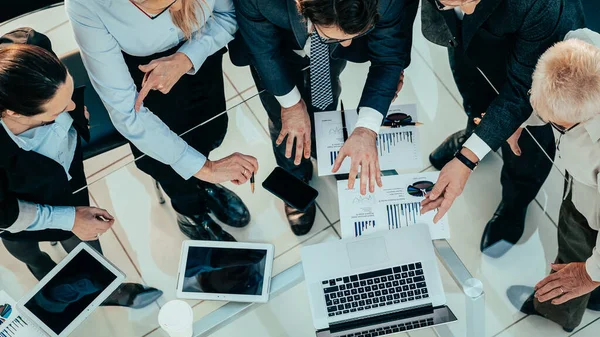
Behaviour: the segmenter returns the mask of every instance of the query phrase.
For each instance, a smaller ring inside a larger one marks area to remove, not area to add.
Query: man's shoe
[[[135,283],[123,283],[100,305],[105,306],[119,306],[137,309],[143,308],[151,304],[164,294],[162,291],[154,288]]]
[[[534,301],[534,288],[520,285],[510,286],[506,293],[508,298],[511,303],[516,308],[521,312],[527,315],[532,315],[544,317],[543,315],[538,312],[535,308]],[[563,327],[563,331],[570,333],[574,331],[575,327],[571,328]]]
[[[248,209],[241,199],[233,192],[219,184],[199,184],[200,195],[205,198],[207,207],[215,216],[218,220],[233,227],[241,228],[249,224],[250,220],[250,213]]]
[[[502,201],[498,207],[492,219],[487,223],[482,236],[480,247],[481,251],[486,255],[494,258],[498,258],[502,256],[516,244],[523,234],[524,228],[527,205],[523,207],[510,207]]]
[[[470,135],[466,130],[461,130],[451,135],[429,155],[429,160],[434,168],[440,170],[448,163],[453,159],[457,151],[459,151]]]
[[[285,207],[285,212],[292,231],[296,236],[301,236],[307,234],[311,229],[314,223],[316,215],[316,206],[313,202],[305,212],[302,212],[286,204]]]
[[[189,216],[187,216],[177,213],[177,217],[180,230],[187,236],[193,240],[216,241],[227,241],[236,242],[235,238],[221,228],[208,214]]]

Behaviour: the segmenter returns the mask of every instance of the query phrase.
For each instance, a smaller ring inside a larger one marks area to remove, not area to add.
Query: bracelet
[[[472,171],[474,171],[477,167],[479,163],[477,162],[475,163],[465,156],[460,152],[462,150],[459,150],[455,155],[455,157]]]

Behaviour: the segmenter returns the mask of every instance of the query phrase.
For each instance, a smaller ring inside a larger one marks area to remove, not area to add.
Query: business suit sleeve
[[[239,28],[242,36],[248,48],[252,58],[252,63],[256,68],[267,91],[276,96],[284,96],[293,90],[295,85],[284,62],[281,52],[281,48],[282,40],[279,28],[267,20],[261,12],[260,4],[260,0],[234,0]],[[287,15],[287,12],[282,14]]]
[[[412,43],[412,29],[419,2],[418,0],[394,0],[389,2],[389,7],[382,15],[374,30],[368,36],[369,57],[371,64],[359,106],[372,108],[385,116],[394,97],[396,92],[401,73],[410,63],[410,58]]]
[[[476,134],[495,152],[516,130],[520,125],[526,121],[532,112],[532,108],[529,101],[528,91],[531,87],[532,81],[532,75],[539,57],[554,43],[561,40],[560,32],[561,6],[561,1],[535,1],[525,16],[522,26],[517,34],[514,49],[508,60],[507,69],[507,80],[504,86],[495,89],[499,90],[499,94],[492,102],[488,108],[486,116],[475,130]]]

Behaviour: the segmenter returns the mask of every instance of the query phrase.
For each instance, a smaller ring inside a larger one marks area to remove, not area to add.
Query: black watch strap
[[[476,169],[478,165],[478,163],[475,163],[473,162],[461,153],[460,150],[455,154],[455,158],[456,158],[460,161],[472,171]]]

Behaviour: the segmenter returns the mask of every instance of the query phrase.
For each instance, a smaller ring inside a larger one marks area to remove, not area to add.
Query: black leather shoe
[[[301,212],[295,208],[285,205],[285,212],[292,231],[296,236],[301,236],[307,234],[311,229],[314,223],[316,215],[316,205],[313,203],[305,212]]]
[[[461,130],[451,135],[429,155],[429,160],[434,168],[440,170],[449,162],[453,159],[457,151],[459,151],[470,135],[466,130]]]
[[[543,315],[538,312],[535,308],[534,303],[534,288],[520,285],[510,286],[506,293],[511,303],[514,307],[518,309],[523,313],[527,315],[532,315],[544,317]],[[570,333],[574,331],[575,327],[563,327],[563,331]]]
[[[218,220],[233,227],[241,228],[249,224],[250,220],[250,213],[248,209],[241,199],[233,192],[218,184],[199,184],[200,195],[205,198],[207,207],[215,216]]]
[[[135,283],[122,283],[102,304],[102,306],[119,306],[137,309],[143,308],[151,304],[164,294],[162,291],[154,288]]]
[[[191,216],[186,216],[178,213],[177,216],[179,226],[181,231],[192,240],[217,241],[227,241],[236,242],[235,238],[221,228],[208,214]]]
[[[494,258],[498,258],[502,256],[516,244],[523,234],[524,228],[527,205],[516,207],[509,207],[503,200],[498,207],[492,219],[487,223],[482,236],[480,247],[481,251],[486,255]]]

